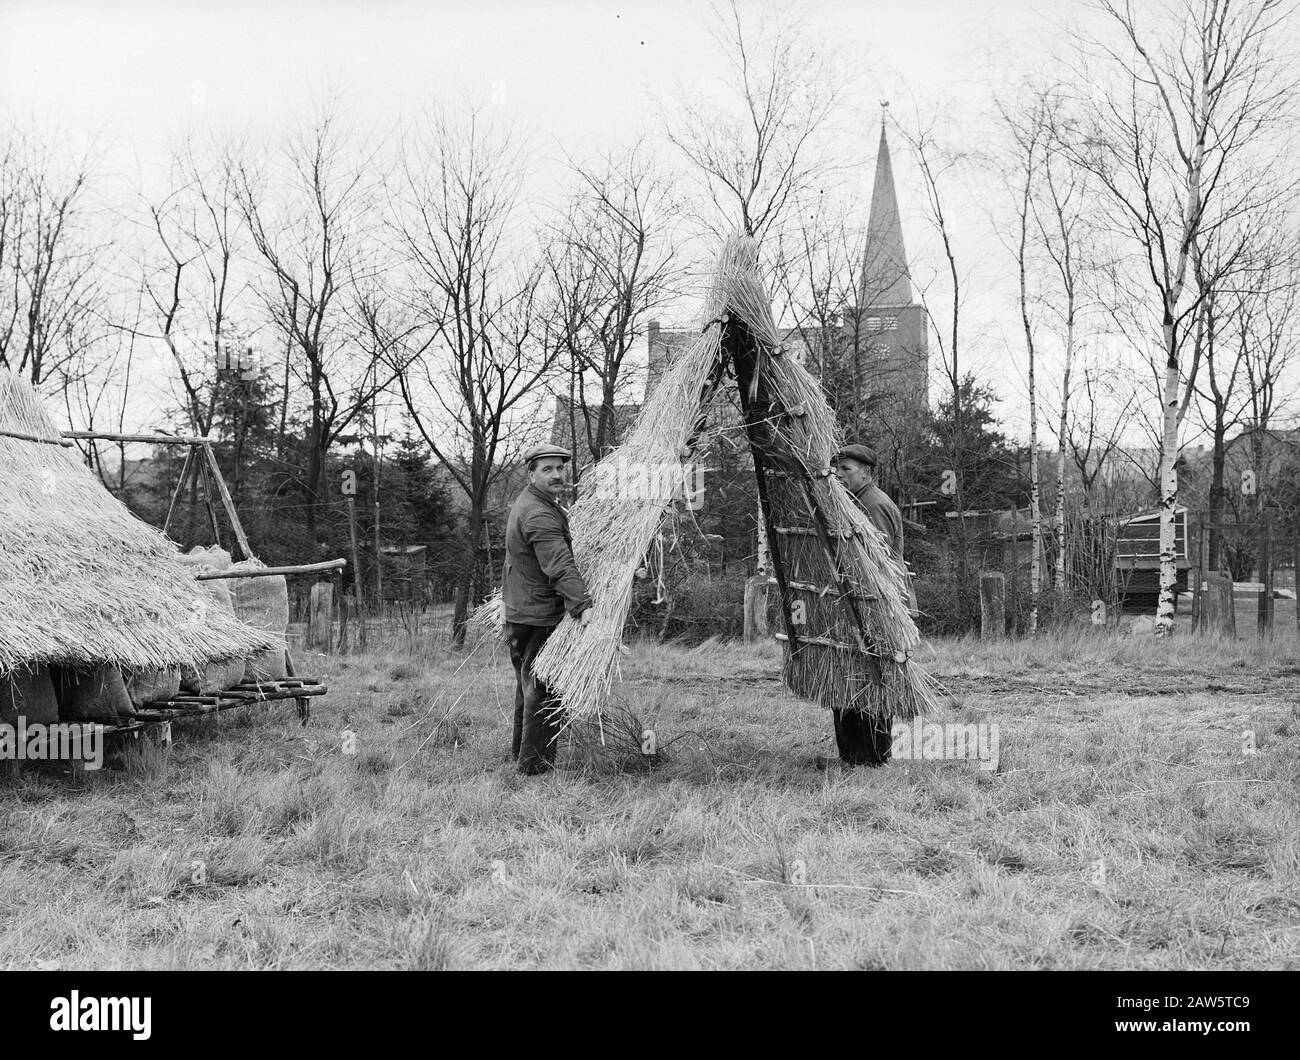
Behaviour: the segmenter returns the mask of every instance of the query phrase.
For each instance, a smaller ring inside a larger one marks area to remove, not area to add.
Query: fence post
[[[1236,635],[1234,598],[1233,593],[1233,580],[1230,573],[1222,571],[1206,571],[1206,590],[1202,605],[1202,632],[1234,639]]]
[[[1005,595],[1005,575],[998,571],[986,571],[980,574],[981,637],[986,640],[1003,638],[1006,630]]]
[[[1272,555],[1272,512],[1265,511],[1260,533],[1259,560],[1259,574],[1262,587],[1258,603],[1257,630],[1261,639],[1272,634],[1274,605],[1273,598]]]
[[[744,592],[744,641],[748,643],[768,638],[767,609],[768,576],[764,574],[755,574],[746,580]]]
[[[1300,526],[1296,526],[1293,530],[1292,546],[1293,550],[1293,561],[1295,573],[1293,578],[1296,603],[1295,609],[1297,632],[1300,633]]]
[[[1196,564],[1189,569],[1189,574],[1195,578],[1192,595],[1191,627],[1194,634],[1200,630],[1203,606],[1202,597],[1202,586],[1205,570],[1204,555],[1206,512],[1198,512],[1197,518],[1196,553]],[[1191,545],[1189,541],[1188,553],[1191,554]]]
[[[332,647],[333,593],[333,585],[331,581],[322,580],[314,583],[311,588],[307,627],[307,643],[310,648],[328,653]]]

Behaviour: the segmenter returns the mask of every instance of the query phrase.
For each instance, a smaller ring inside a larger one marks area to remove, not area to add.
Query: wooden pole
[[[348,598],[341,584],[338,599],[338,604],[340,620],[338,643],[338,651],[342,654],[346,654],[349,650],[349,615]]]
[[[1260,532],[1259,557],[1259,579],[1262,585],[1258,602],[1257,629],[1260,638],[1271,637],[1272,633],[1274,612],[1272,567],[1272,536],[1273,521],[1272,512],[1265,511]]]
[[[355,497],[350,495],[346,497],[349,519],[350,540],[354,569],[354,589],[356,600],[358,630],[357,643],[362,648],[366,648],[366,628],[363,598],[363,587],[358,548],[355,505]]]
[[[232,499],[221,472],[210,443],[204,443],[201,447],[204,453],[213,478],[244,558],[249,559],[254,557]]]
[[[1300,633],[1300,525],[1293,529],[1293,539],[1292,544],[1294,569],[1293,586],[1295,593],[1296,606],[1295,610],[1297,633]]]
[[[178,482],[172,496],[162,530],[164,535],[168,535],[175,510],[186,485],[188,481],[195,452],[191,448],[187,450]]]
[[[757,380],[752,359],[737,355],[742,344],[742,334],[748,338],[748,333],[739,319],[731,321],[727,315],[721,319],[723,356],[731,358],[736,377],[745,428],[755,469],[760,507],[765,529],[770,563],[779,586],[783,619],[792,657],[799,649],[800,643],[792,618],[784,562],[776,537],[776,527],[772,519],[768,490],[764,442],[760,434],[760,419],[755,417],[753,405],[749,398],[751,387]]]
[[[128,434],[93,431],[70,430],[60,432],[64,438],[105,440],[123,442],[137,442],[157,444],[184,444],[188,445],[211,444],[212,439],[201,436],[156,434],[157,433]]]
[[[1010,508],[1011,537],[1010,544],[1010,581],[1011,589],[1010,596],[1012,612],[1012,633],[1018,632],[1018,624],[1020,612],[1020,584],[1018,554],[1018,511],[1014,504]]]
[[[341,558],[333,560],[310,564],[254,568],[235,570],[218,571],[196,575],[196,580],[213,580],[260,577],[308,573],[340,569],[347,565],[347,561]]]
[[[328,653],[332,646],[332,624],[333,586],[331,581],[322,580],[312,584],[308,622],[308,634],[307,639],[309,646]]]
[[[375,484],[376,496],[374,504],[374,542],[376,573],[376,597],[382,609],[384,599],[383,586],[381,541],[380,524],[380,503],[378,497],[378,466],[376,462]],[[490,548],[489,550],[489,564],[490,562]]]
[[[220,548],[221,542],[219,525],[212,497],[211,484],[211,471],[203,462],[198,462],[196,474],[200,475],[204,505],[207,511],[215,545]]]
[[[1006,630],[1005,596],[1006,580],[1003,572],[995,571],[985,571],[980,574],[981,636],[985,640],[994,640],[1003,638]]]
[[[35,434],[4,429],[0,429],[0,437],[7,437],[29,442],[53,445],[63,447],[73,447],[73,442],[63,438],[52,438],[40,436]]]
[[[1196,562],[1189,573],[1193,576],[1195,580],[1192,591],[1192,630],[1195,634],[1200,631],[1200,626],[1202,603],[1202,584],[1204,577],[1204,548],[1206,516],[1205,512],[1198,512],[1197,518],[1196,551]]]

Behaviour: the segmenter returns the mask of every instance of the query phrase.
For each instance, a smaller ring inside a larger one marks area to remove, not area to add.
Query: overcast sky
[[[700,21],[705,5],[674,0],[610,3],[546,0],[332,3],[273,0],[261,2],[62,2],[47,0],[0,0],[0,93],[8,110],[66,133],[74,145],[94,138],[104,171],[125,190],[148,178],[187,131],[238,131],[256,139],[282,128],[331,88],[341,92],[350,115],[378,130],[450,86],[502,107],[533,135],[543,160],[623,143],[658,128],[654,99],[685,85],[708,91],[717,86],[722,64]],[[989,84],[1007,84],[1044,62],[1065,11],[1082,5],[1020,0],[832,0],[815,5],[816,23],[842,43],[862,79],[850,102],[848,138],[860,135],[862,217],[866,217],[879,125],[879,99],[888,97],[896,108],[942,106],[949,128],[978,148],[987,134]],[[972,281],[969,309],[971,365],[1003,391],[1002,416],[1015,434],[1024,426],[1017,323],[1009,282],[1011,261],[991,233],[985,213],[1002,189],[978,183],[963,189],[956,230]],[[895,142],[894,157],[909,252],[917,275],[934,274],[942,264],[934,238],[922,219],[923,201],[902,143]],[[540,171],[531,187],[540,201],[547,186]]]

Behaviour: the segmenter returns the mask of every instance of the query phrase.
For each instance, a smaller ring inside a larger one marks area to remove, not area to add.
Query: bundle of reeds
[[[503,640],[505,633],[504,606],[499,585],[471,614],[467,623],[467,635],[472,645],[476,647],[489,640]]]
[[[703,326],[697,338],[673,361],[646,402],[635,425],[622,446],[595,464],[583,479],[587,489],[568,512],[575,558],[593,600],[592,614],[585,627],[565,616],[533,663],[534,672],[557,692],[574,720],[597,713],[617,670],[623,628],[631,603],[635,575],[670,508],[682,493],[684,465],[694,457],[708,401],[722,380],[721,332],[726,292],[716,281],[706,301]]]
[[[885,539],[830,472],[829,463],[842,444],[835,418],[817,381],[782,346],[758,272],[756,244],[738,235],[724,246],[708,296],[699,337],[673,361],[623,446],[593,467],[586,480],[592,484],[570,512],[575,557],[595,602],[592,620],[583,627],[565,617],[534,663],[534,670],[558,692],[573,719],[597,713],[617,670],[622,629],[629,609],[634,574],[681,489],[669,476],[643,476],[640,490],[622,489],[621,470],[630,458],[653,467],[690,459],[698,442],[707,404],[730,362],[736,377],[768,526],[769,546],[780,587],[785,628],[785,681],[794,692],[826,705],[904,718],[929,710],[936,702],[933,681],[909,657],[921,641],[908,609],[905,568],[891,555]]]
[[[759,273],[753,241],[744,241],[732,254],[725,281],[730,317],[724,351],[735,371],[766,518],[770,553],[780,591],[785,647],[784,679],[791,690],[826,706],[853,709],[885,717],[907,718],[929,711],[937,701],[935,682],[910,657],[921,641],[909,611],[906,568],[881,533],[829,469],[832,457],[844,445],[834,414],[818,381],[783,347]]]

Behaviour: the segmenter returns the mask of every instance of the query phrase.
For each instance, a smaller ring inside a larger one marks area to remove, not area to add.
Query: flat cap
[[[833,455],[832,463],[845,459],[853,460],[874,469],[878,466],[878,457],[874,451],[860,444],[853,444],[844,447]]]
[[[568,461],[572,459],[572,455],[570,451],[559,446],[547,444],[530,447],[523,455],[523,463],[530,468],[535,461],[544,458],[553,457]]]

